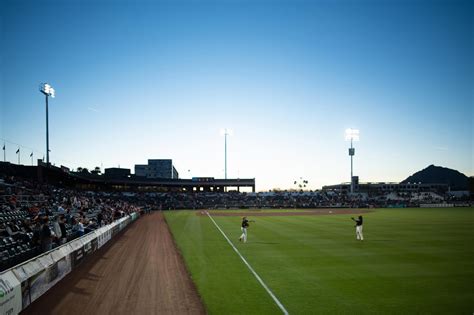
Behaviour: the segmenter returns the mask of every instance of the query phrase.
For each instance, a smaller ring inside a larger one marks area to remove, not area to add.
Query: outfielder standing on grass
[[[244,244],[247,240],[247,229],[249,226],[249,222],[256,222],[252,220],[247,220],[247,217],[243,217],[242,220],[241,228],[242,234],[239,239],[239,241],[242,241],[243,239]]]
[[[351,219],[356,222],[356,226],[355,224],[356,230],[356,239],[359,240],[363,241],[363,220],[362,216],[359,216],[357,220],[352,217]]]

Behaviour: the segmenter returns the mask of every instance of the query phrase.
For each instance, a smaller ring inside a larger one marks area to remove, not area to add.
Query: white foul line
[[[282,304],[272,292],[250,265],[237,249],[226,235],[217,224],[211,216],[207,210],[206,212],[207,216],[208,216],[227,241],[238,255],[244,263],[249,269],[259,282],[264,288],[284,314],[286,315],[290,314],[288,312]]]

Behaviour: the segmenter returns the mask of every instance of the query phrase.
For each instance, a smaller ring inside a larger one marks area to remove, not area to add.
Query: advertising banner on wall
[[[92,253],[93,253],[98,250],[98,238],[96,237],[92,239],[91,243],[91,247]]]
[[[97,245],[95,245],[95,250],[93,247],[93,241],[96,240],[96,234],[93,232],[81,238],[81,240],[84,246],[84,255],[87,256],[91,254],[97,249]],[[94,243],[97,244],[97,241]]]
[[[130,217],[128,216],[124,218],[122,218],[118,221],[119,223],[119,231],[123,230],[129,223]]]
[[[84,249],[85,248],[81,247],[75,250],[70,254],[71,258],[71,265],[73,269],[77,267],[82,261],[84,257]]]
[[[76,268],[82,261],[84,257],[84,253],[83,246],[84,248],[83,242],[79,239],[72,241],[70,245],[72,250],[70,254],[71,258],[71,261],[72,269]]]
[[[96,231],[98,242],[98,248],[100,248],[106,243],[105,236],[105,231]]]
[[[71,258],[69,254],[71,252],[64,249],[59,249],[61,250],[54,251],[51,255],[54,261],[54,263],[51,268],[55,271],[51,271],[50,277],[51,275],[50,282],[50,287],[54,286],[55,284],[63,278],[69,273],[71,272],[72,268],[71,262]],[[53,272],[55,272],[55,276],[53,279]]]
[[[441,208],[454,207],[454,204],[451,204],[441,203],[439,204],[420,204],[420,208]]]
[[[108,227],[106,227],[95,233],[99,234],[98,235],[98,248],[102,247],[103,245],[111,239],[112,233],[110,228]]]
[[[48,282],[49,275],[46,269],[45,269],[32,276],[28,279],[29,283],[29,285],[30,302],[34,301],[44,292],[43,289],[46,285]]]
[[[19,279],[24,280],[26,275],[27,277],[26,281],[22,281],[22,287],[23,295],[29,294],[27,296],[23,296],[24,303],[23,307],[24,307],[38,298],[53,286],[67,274],[71,271],[71,266],[70,257],[67,249],[58,249],[41,256],[36,259],[17,269],[20,275]],[[38,270],[37,266],[41,266],[40,270]]]
[[[0,315],[9,315],[18,314],[22,309],[22,305],[21,284],[15,276],[12,271],[7,271],[7,272],[0,274]]]
[[[44,267],[40,264],[38,260],[31,260],[24,264],[19,266],[13,270],[13,272],[17,278],[21,283],[22,301],[22,307],[24,308],[28,306],[32,302],[30,288],[30,280],[38,274],[42,272]]]
[[[88,255],[92,254],[92,246],[91,242],[86,242],[88,243],[85,243],[83,248],[84,250],[84,256],[88,256]]]
[[[50,254],[48,254],[39,257],[36,261],[43,267],[41,271],[34,275],[29,278],[30,291],[31,303],[35,300],[45,292],[50,287],[49,282],[57,277],[57,269],[52,258]]]
[[[119,232],[119,228],[118,223],[116,225],[115,223],[111,230],[112,231],[111,236],[112,238],[116,236]]]

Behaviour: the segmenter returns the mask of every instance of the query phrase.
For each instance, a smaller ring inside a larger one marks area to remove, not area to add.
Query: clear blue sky
[[[398,181],[431,164],[454,168],[468,175],[474,175],[474,5],[472,1],[182,1],[20,1],[0,0],[1,30],[0,138],[7,140],[7,159],[16,163],[16,144],[22,144],[22,163],[29,164],[31,149],[41,158],[45,151],[45,100],[38,90],[39,82],[49,82],[56,90],[57,97],[50,102],[50,136],[51,162],[72,167],[130,167],[145,163],[148,158],[172,158],[181,177],[200,176],[224,177],[224,139],[218,131],[229,127],[235,134],[228,139],[228,177],[256,177],[257,189],[292,188],[294,180],[302,177],[310,182],[310,189],[350,180],[350,164],[343,130],[350,127],[360,129],[361,141],[356,143],[355,173],[363,181]]]

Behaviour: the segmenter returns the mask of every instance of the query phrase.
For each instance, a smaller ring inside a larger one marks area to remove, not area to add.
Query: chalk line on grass
[[[283,305],[273,293],[251,266],[241,254],[239,251],[230,240],[215,221],[209,213],[210,212],[206,211],[207,216],[209,217],[216,227],[221,233],[224,237],[241,259],[251,272],[271,297],[284,314],[286,315],[290,314],[288,312]]]

